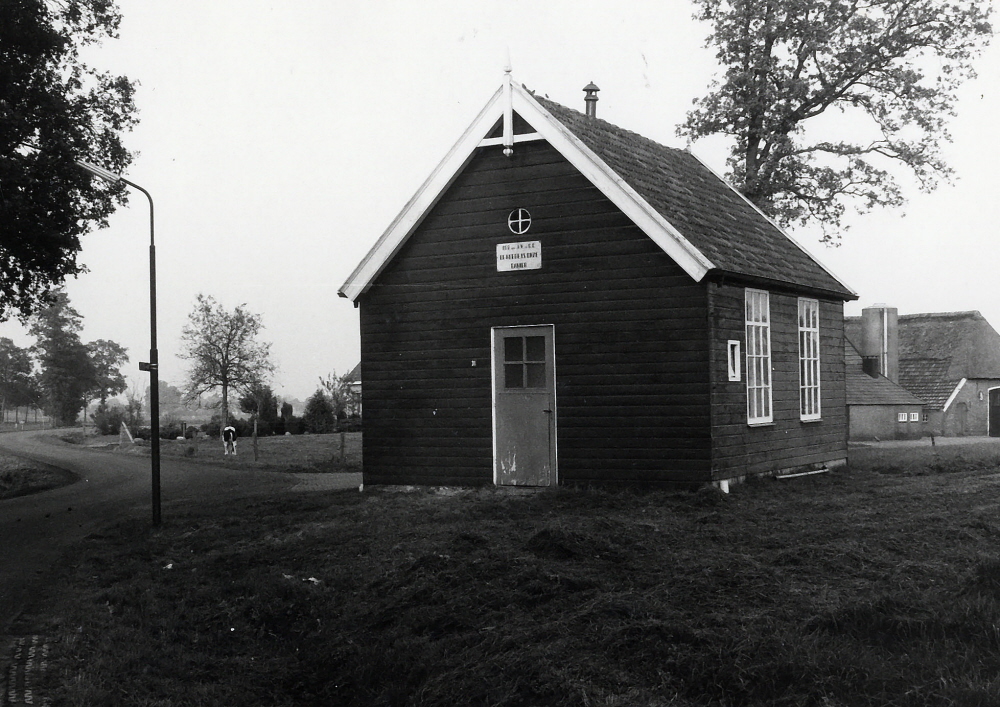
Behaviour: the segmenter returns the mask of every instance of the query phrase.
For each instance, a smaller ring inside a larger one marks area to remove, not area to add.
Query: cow
[[[237,432],[234,426],[228,426],[224,428],[222,435],[224,443],[224,455],[229,455],[230,453],[235,456],[237,452],[236,451]]]

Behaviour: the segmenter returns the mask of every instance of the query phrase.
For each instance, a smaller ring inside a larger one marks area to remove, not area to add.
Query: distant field
[[[362,470],[361,432],[344,433],[344,455],[341,461],[341,437],[340,433],[258,437],[258,461],[254,462],[252,438],[239,438],[237,445],[237,456],[224,456],[222,441],[204,437],[197,440],[161,440],[161,457],[183,457],[193,461],[239,467],[290,472],[356,472]],[[70,433],[62,438],[93,448],[118,449],[118,436],[100,437]],[[148,455],[150,449],[147,442],[132,447],[129,453]]]
[[[970,706],[1000,703],[1000,446],[899,449],[857,448],[850,469],[791,480],[759,480],[734,488],[733,493],[563,489],[541,493],[453,490],[334,492],[237,501],[214,499],[179,510],[158,530],[137,519],[92,536],[67,559],[63,590],[38,607],[33,627],[54,639],[46,693],[63,705],[465,705],[742,706]]]

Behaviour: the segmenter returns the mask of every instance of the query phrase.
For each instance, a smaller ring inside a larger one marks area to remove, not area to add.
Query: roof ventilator
[[[596,105],[598,100],[597,93],[600,89],[591,81],[583,90],[585,91],[585,104],[586,108],[585,113],[588,118],[596,118]]]

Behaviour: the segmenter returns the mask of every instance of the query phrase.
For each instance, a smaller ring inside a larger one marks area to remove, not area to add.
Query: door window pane
[[[526,373],[526,387],[531,388],[546,388],[545,373],[545,363],[525,363]]]
[[[526,352],[525,361],[545,361],[545,336],[530,336],[525,338],[525,346]]]
[[[508,337],[504,339],[504,357],[506,362],[519,362],[523,361],[523,337]]]
[[[504,364],[505,388],[524,388],[523,364],[508,364]]]

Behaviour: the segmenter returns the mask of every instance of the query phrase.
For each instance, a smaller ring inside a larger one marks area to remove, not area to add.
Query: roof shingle
[[[597,118],[593,118],[536,95],[535,99],[634,189],[721,271],[796,285],[836,295],[849,300],[857,296],[690,152],[666,146]]]

